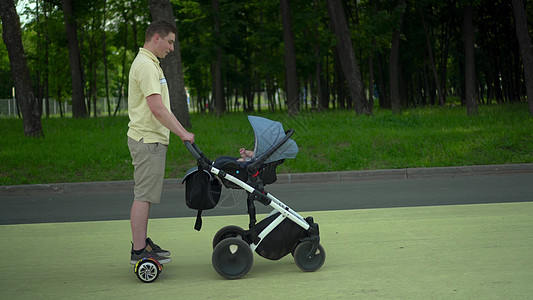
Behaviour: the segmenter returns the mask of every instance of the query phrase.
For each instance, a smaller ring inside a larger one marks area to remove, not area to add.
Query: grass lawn
[[[434,107],[405,110],[400,116],[392,115],[390,111],[377,109],[374,116],[357,116],[353,111],[301,112],[297,117],[290,117],[285,113],[262,112],[254,114],[282,122],[285,129],[294,128],[296,132],[293,138],[298,144],[300,151],[296,159],[287,161],[277,169],[279,173],[321,172],[334,171],[497,164],[514,163],[533,163],[533,119],[528,115],[527,103],[479,106],[479,116],[468,117],[463,107]],[[18,119],[0,119],[0,185],[121,180],[131,180],[133,168],[126,143],[128,116],[81,119],[63,119],[57,118],[43,119],[44,139],[27,138],[23,135],[22,121]],[[253,148],[254,141],[253,132],[244,113],[221,116],[192,114],[191,118],[197,144],[210,158],[225,155],[237,156],[239,147]],[[167,178],[179,178],[191,167],[195,165],[194,160],[177,137],[173,135],[167,156],[166,173]]]

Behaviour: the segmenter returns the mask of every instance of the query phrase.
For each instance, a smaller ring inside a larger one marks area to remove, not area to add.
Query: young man
[[[162,263],[170,263],[170,252],[163,250],[147,237],[147,228],[151,203],[159,203],[161,195],[164,177],[166,153],[169,142],[170,132],[174,133],[184,141],[194,142],[194,135],[185,129],[170,110],[170,101],[166,79],[160,66],[158,58],[164,58],[169,52],[173,51],[177,30],[172,24],[162,21],[154,21],[147,29],[145,35],[145,42],[132,64],[129,75],[129,85],[128,106],[129,116],[128,145],[134,167],[134,200],[132,205],[130,218],[132,237],[131,265],[144,257],[151,257]]]

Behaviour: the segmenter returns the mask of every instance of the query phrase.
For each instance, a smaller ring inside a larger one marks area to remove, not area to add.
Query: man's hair
[[[177,35],[177,28],[169,22],[161,20],[158,20],[151,23],[146,30],[145,35],[145,41],[149,41],[155,34],[159,34],[162,38],[164,38],[171,32]]]

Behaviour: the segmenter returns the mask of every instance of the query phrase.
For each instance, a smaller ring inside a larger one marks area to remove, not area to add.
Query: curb
[[[290,184],[328,182],[345,182],[367,180],[408,179],[442,177],[451,177],[485,175],[498,174],[527,173],[533,173],[533,163],[529,164],[512,164],[446,167],[416,168],[371,170],[329,172],[324,172],[277,174],[277,184]],[[127,180],[125,181],[108,181],[63,183],[43,184],[0,186],[0,195],[14,195],[38,193],[55,193],[86,192],[108,190],[112,191],[127,190],[133,190],[133,180]],[[174,179],[165,179],[164,184],[164,188],[184,188],[181,177]]]
[[[428,178],[439,177],[450,177],[469,176],[514,173],[533,173],[533,164],[506,164],[502,165],[488,165],[470,166],[448,167],[414,168],[394,169],[372,170],[351,171],[306,173],[296,174],[279,174],[277,183],[305,183],[328,182],[342,182],[364,180],[402,179]]]

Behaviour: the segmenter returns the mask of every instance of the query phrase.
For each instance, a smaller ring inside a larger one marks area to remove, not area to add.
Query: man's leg
[[[151,202],[139,201],[134,200],[131,209],[130,221],[133,241],[130,264],[134,265],[141,259],[149,257],[154,259],[163,264],[171,262],[171,258],[163,256],[162,252],[170,256],[170,252],[163,250],[158,246],[154,244],[151,240],[147,238],[147,227]]]
[[[147,233],[147,229],[149,216],[150,206],[150,202],[137,201],[133,201],[132,208],[131,206],[130,222],[132,234],[133,244],[133,250],[140,250],[144,249],[146,245]]]
[[[167,263],[172,260],[169,258],[160,256],[157,253],[168,253],[168,251],[161,252],[163,250],[148,239],[147,241],[147,228],[151,203],[159,203],[161,196],[164,178],[165,164],[166,154],[168,146],[157,143],[151,143],[145,144],[142,140],[138,142],[128,137],[128,144],[132,158],[132,163],[134,166],[134,200],[131,207],[130,218],[130,223],[132,235],[132,257],[130,263],[134,264],[139,258],[147,254],[146,251],[151,252],[147,255],[154,257],[161,263]],[[148,243],[151,243],[149,249],[145,249]],[[151,253],[153,250],[160,251],[156,253]],[[142,249],[144,252],[138,254]]]

